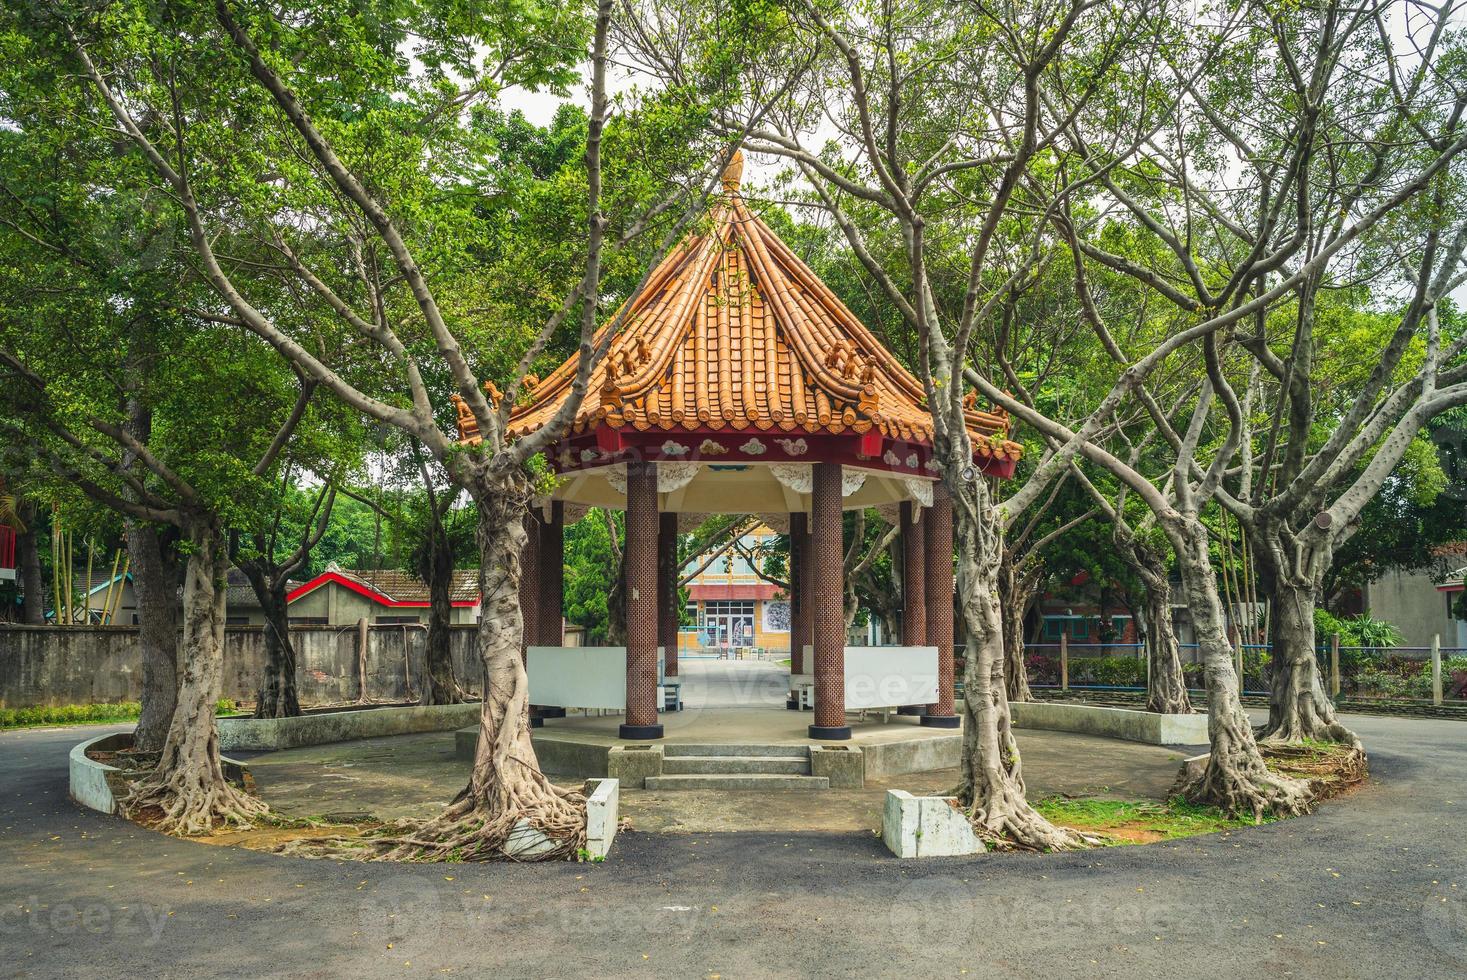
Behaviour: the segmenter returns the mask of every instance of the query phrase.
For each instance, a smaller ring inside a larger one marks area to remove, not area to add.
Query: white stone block
[[[505,845],[505,855],[518,859],[529,860],[555,849],[556,843],[541,831],[533,826],[527,821],[521,820],[513,828]]]
[[[918,856],[917,846],[920,823],[920,813],[919,800],[907,791],[889,790],[886,796],[883,815],[882,835],[887,848],[900,858],[914,858]]]
[[[927,797],[919,799],[920,823],[917,857],[955,856],[982,853],[987,850],[970,823],[965,812],[953,797]]]
[[[618,779],[591,779],[587,783],[587,851],[593,860],[604,858],[608,853],[616,835],[619,818],[619,783]]]
[[[891,852],[900,858],[914,858],[970,855],[986,852],[984,844],[974,831],[965,814],[952,797],[915,797],[905,791],[888,790],[883,817],[883,839]]]

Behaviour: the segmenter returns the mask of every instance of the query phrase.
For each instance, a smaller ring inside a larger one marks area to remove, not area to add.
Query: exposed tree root
[[[1246,717],[1239,708],[1234,717],[1210,718],[1212,751],[1204,767],[1189,775],[1184,769],[1174,791],[1191,803],[1215,806],[1231,816],[1251,817],[1257,824],[1267,816],[1293,816],[1308,812],[1316,797],[1309,783],[1271,770],[1251,738],[1251,732],[1246,726]]]
[[[474,802],[466,791],[439,816],[429,821],[399,821],[377,833],[296,840],[280,847],[278,852],[292,855],[343,859],[411,862],[508,860],[517,861],[575,860],[586,846],[585,800],[581,794],[563,790],[552,800],[520,800],[494,814]]]
[[[1368,779],[1368,758],[1363,750],[1344,743],[1337,743],[1332,745],[1277,745],[1263,744],[1261,748],[1270,768],[1285,775],[1308,781],[1317,801],[1335,797]]]
[[[485,671],[485,696],[481,709],[479,738],[469,785],[440,816],[425,822],[402,821],[379,835],[292,842],[281,849],[288,853],[370,860],[413,861],[564,860],[577,858],[586,845],[586,802],[582,793],[557,787],[540,771],[530,736],[527,679],[521,657],[522,615],[519,605],[519,556],[525,541],[522,517],[526,487],[520,482],[507,487],[479,488],[475,495],[481,518],[478,529],[481,558],[480,577],[483,611],[478,632],[479,655]]]
[[[1259,727],[1257,737],[1260,745],[1273,747],[1302,744],[1313,741],[1333,743],[1348,747],[1364,755],[1364,746],[1357,734],[1330,716],[1326,721],[1301,706],[1298,711],[1290,713],[1271,726],[1267,724]]]
[[[249,830],[255,821],[267,816],[270,810],[263,801],[227,782],[221,772],[211,775],[196,767],[175,767],[171,772],[156,771],[136,783],[131,793],[120,802],[123,816],[163,833],[186,837],[208,835],[224,825]]]

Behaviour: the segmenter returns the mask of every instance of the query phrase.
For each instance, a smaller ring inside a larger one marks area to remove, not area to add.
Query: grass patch
[[[45,706],[22,708],[0,708],[0,730],[36,727],[48,727],[135,721],[139,717],[141,706],[135,700],[122,702],[79,705]],[[234,714],[238,707],[232,699],[220,699],[216,704],[216,715]]]
[[[787,658],[779,661],[780,665],[788,667],[792,665],[792,660]]]
[[[1047,798],[1034,804],[1037,810],[1053,823],[1104,837],[1108,844],[1119,845],[1137,844],[1188,837],[1253,826],[1252,820],[1229,817],[1219,808],[1190,804],[1178,797],[1165,802]]]

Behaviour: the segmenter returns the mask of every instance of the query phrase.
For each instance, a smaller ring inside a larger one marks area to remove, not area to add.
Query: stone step
[[[664,756],[663,771],[664,775],[695,774],[773,774],[810,775],[810,759],[791,756]]]
[[[644,787],[649,790],[760,790],[829,790],[829,778],[824,776],[765,774],[709,774],[693,775],[677,775],[647,776]]]
[[[724,756],[808,758],[809,750],[808,745],[796,744],[678,743],[664,743],[664,758]]]

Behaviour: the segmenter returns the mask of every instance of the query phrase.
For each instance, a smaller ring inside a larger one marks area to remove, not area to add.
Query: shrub
[[[134,720],[140,715],[140,703],[133,701],[128,702],[0,709],[0,729],[43,726],[115,722]]]

